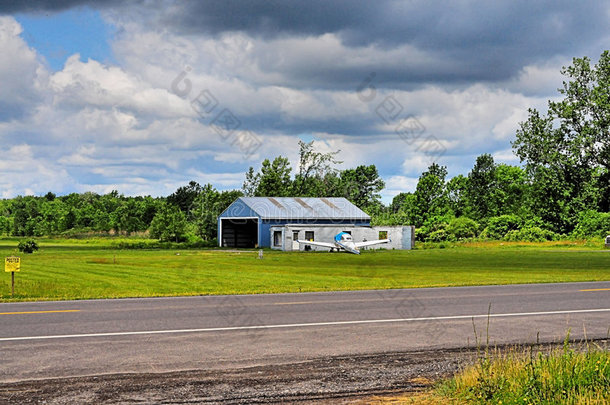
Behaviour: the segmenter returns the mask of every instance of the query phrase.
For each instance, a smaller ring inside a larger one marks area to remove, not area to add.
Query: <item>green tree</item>
[[[490,194],[492,213],[495,216],[513,214],[523,216],[527,215],[526,208],[529,191],[529,187],[526,173],[521,167],[502,164],[496,166],[494,187]]]
[[[209,241],[217,237],[217,220],[219,215],[234,201],[239,197],[243,196],[243,192],[236,190],[218,192],[210,183],[202,187],[202,191],[196,199],[193,208],[191,212],[192,216],[192,221],[196,228],[196,234],[206,241]]]
[[[0,216],[0,235],[9,235],[12,227],[11,219],[8,217],[1,215]]]
[[[36,234],[38,222],[40,221],[39,203],[37,198],[29,196],[24,197],[19,196],[14,199],[10,209],[13,219],[13,227],[12,234],[15,236],[41,236]]]
[[[39,228],[38,232],[42,235],[54,235],[62,233],[66,230],[64,221],[61,221],[67,213],[67,208],[65,203],[58,199],[51,199],[45,198],[40,206],[40,211],[41,221],[39,224]]]
[[[486,218],[493,215],[495,208],[491,196],[494,191],[496,178],[496,165],[491,154],[483,154],[477,158],[474,167],[468,175],[468,179],[466,191],[467,197],[472,209],[472,215],[477,219]]]
[[[141,207],[135,198],[125,198],[123,197],[118,207],[110,215],[112,227],[118,232],[123,232],[129,234],[140,231],[146,230],[148,226],[142,219]]]
[[[250,168],[246,175],[246,181],[243,188],[245,194],[250,196],[275,197],[292,196],[292,191],[291,168],[288,159],[279,155],[272,162],[266,159],[262,162],[260,173],[255,173],[253,168]]]
[[[342,171],[340,175],[341,185],[345,197],[357,206],[371,215],[382,208],[380,192],[385,187],[385,183],[381,178],[375,165],[366,166],[361,165],[353,169],[349,169]]]
[[[563,68],[561,72],[567,79],[559,91],[563,98],[558,101],[549,101],[547,114],[542,114],[534,109],[530,109],[528,119],[521,123],[512,148],[526,166],[527,173],[532,183],[531,196],[531,209],[556,231],[570,232],[577,222],[579,213],[588,209],[595,210],[609,205],[610,197],[608,184],[610,165],[610,139],[608,135],[610,127],[610,51],[604,51],[596,65],[592,67],[589,57],[574,58],[571,66]]]
[[[187,225],[186,217],[183,211],[179,209],[176,205],[170,204],[162,204],[153,219],[150,226],[150,236],[163,242],[168,241],[180,242],[185,240]]]
[[[389,207],[391,213],[397,213],[401,211],[405,211],[409,209],[409,206],[413,204],[414,194],[409,192],[402,192],[393,197],[392,202]]]
[[[471,211],[471,206],[468,198],[469,182],[469,178],[462,175],[457,175],[449,180],[446,185],[448,203],[450,208],[456,217],[459,217],[463,215],[468,215]]]
[[[332,152],[324,153],[314,150],[313,141],[306,143],[299,140],[299,170],[294,180],[293,191],[293,196],[312,197],[323,197],[328,195],[328,191],[324,179],[327,174],[336,172],[332,165],[344,163],[335,159],[340,150]]]
[[[192,206],[195,199],[202,190],[200,184],[194,181],[190,181],[188,185],[180,187],[173,193],[167,197],[167,202],[171,204],[176,205],[182,212],[187,213]]]
[[[447,167],[433,163],[420,177],[417,184],[413,204],[411,218],[415,226],[422,226],[429,217],[442,216],[450,212],[449,203],[445,181],[447,174]]]
[[[260,181],[260,174],[255,172],[253,167],[249,167],[248,171],[245,176],[246,177],[242,187],[243,193],[246,196],[251,197],[256,196]]]

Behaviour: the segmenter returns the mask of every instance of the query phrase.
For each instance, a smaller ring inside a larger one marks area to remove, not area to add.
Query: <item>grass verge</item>
[[[360,256],[341,253],[313,253],[283,252],[266,250],[263,259],[259,260],[257,251],[241,251],[165,249],[118,249],[108,240],[39,240],[40,251],[33,254],[22,254],[22,271],[16,275],[16,295],[10,298],[10,273],[0,272],[0,300],[43,300],[226,294],[240,294],[428,287],[528,283],[538,283],[610,280],[610,251],[594,249],[582,244],[569,247],[544,244],[523,246],[515,245],[464,246],[448,249],[427,249],[408,251],[365,251]],[[17,240],[0,240],[0,256],[16,255]]]
[[[429,391],[413,393],[400,396],[376,398],[365,401],[370,405],[424,404],[436,405],[440,404],[558,404],[579,405],[606,404],[610,403],[610,351],[593,343],[585,343],[572,347],[567,336],[562,348],[554,348],[547,351],[535,351],[534,347],[524,348],[514,348],[506,351],[494,350],[490,353],[487,349],[475,365],[466,368],[453,377],[442,381]]]

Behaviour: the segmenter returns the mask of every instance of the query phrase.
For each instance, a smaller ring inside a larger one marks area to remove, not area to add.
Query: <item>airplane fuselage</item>
[[[378,244],[390,242],[390,239],[376,240],[372,241],[354,242],[350,233],[345,232],[341,232],[335,236],[332,243],[326,242],[296,240],[299,244],[320,246],[328,248],[332,251],[335,249],[345,251],[354,254],[360,254],[360,247],[370,246]]]

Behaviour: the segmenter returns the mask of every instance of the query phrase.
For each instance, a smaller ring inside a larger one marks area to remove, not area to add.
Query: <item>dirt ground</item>
[[[470,363],[476,359],[476,353],[471,350],[447,350],[381,354],[364,356],[323,358],[301,363],[216,371],[191,371],[156,374],[128,374],[28,381],[0,385],[0,404],[227,404],[284,404],[288,403],[311,404],[346,404],[370,395],[413,391],[422,389],[438,379],[453,373],[462,365]]]
[[[321,358],[299,363],[224,370],[205,371],[201,370],[154,374],[127,374],[27,381],[0,385],[0,404],[266,404],[303,404],[314,405],[366,403],[366,399],[376,395],[408,393],[423,390],[441,378],[448,377],[463,367],[477,361],[477,351],[473,349],[420,351],[345,357]]]

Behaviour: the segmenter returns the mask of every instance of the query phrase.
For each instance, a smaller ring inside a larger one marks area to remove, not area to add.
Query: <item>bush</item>
[[[516,231],[520,229],[522,221],[518,216],[514,215],[500,215],[502,216],[493,217],[488,220],[487,227],[481,232],[481,237],[486,239],[499,240],[503,239],[509,231]]]
[[[416,240],[421,241],[432,241],[430,238],[436,239],[433,241],[439,241],[439,237],[440,238],[447,234],[439,231],[445,231],[451,221],[455,218],[451,215],[444,215],[442,216],[433,216],[427,219],[421,227],[416,229]]]
[[[539,227],[524,227],[519,230],[514,230],[510,231],[505,235],[504,240],[509,241],[518,241],[537,242],[557,240],[559,239],[559,236],[555,233],[551,231],[543,229]]]
[[[426,238],[426,242],[438,242],[451,241],[455,239],[451,237],[453,236],[449,234],[448,234],[447,230],[443,228],[437,230],[430,233]]]
[[[610,213],[605,213],[593,211],[585,211],[579,214],[578,222],[573,232],[573,236],[581,238],[588,237],[599,237],[604,238],[610,234]]]
[[[449,240],[457,240],[469,238],[473,238],[477,236],[479,228],[479,224],[475,221],[469,218],[465,217],[460,217],[452,220],[449,224],[446,230]]]
[[[32,253],[39,250],[39,246],[35,240],[31,239],[19,242],[18,246],[18,250],[21,252],[26,253]]]
[[[207,241],[205,241],[200,238],[196,240],[181,242],[164,242],[152,240],[148,240],[124,241],[114,242],[109,245],[111,249],[131,250],[150,249],[192,249],[213,248],[218,246],[217,238]]]

